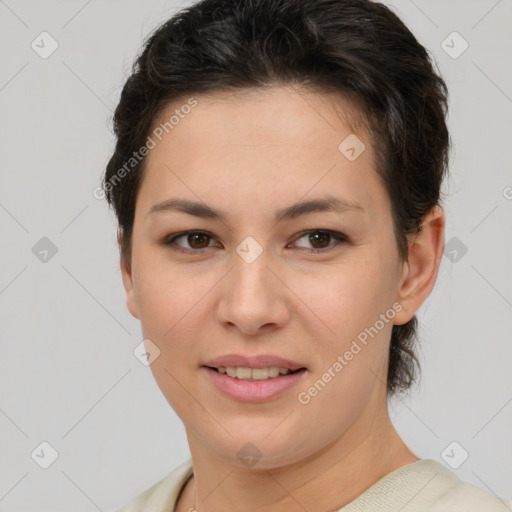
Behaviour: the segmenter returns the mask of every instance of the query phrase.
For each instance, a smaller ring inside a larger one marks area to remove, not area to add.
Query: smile
[[[305,367],[294,370],[277,367],[258,368],[240,367],[217,367],[203,366],[202,368],[210,382],[223,396],[239,402],[262,403],[285,396],[285,392],[297,387],[307,371]]]
[[[287,368],[274,367],[262,368],[234,367],[220,367],[216,368],[211,368],[222,374],[226,374],[230,377],[242,380],[252,380],[261,381],[276,378],[282,375],[286,375],[290,373],[294,373],[293,371]]]

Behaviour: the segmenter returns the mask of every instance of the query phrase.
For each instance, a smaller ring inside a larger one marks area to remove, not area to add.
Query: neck
[[[387,410],[379,415],[367,419],[362,416],[341,436],[332,443],[310,457],[297,463],[270,469],[242,468],[238,464],[220,459],[205,447],[191,432],[187,430],[195,476],[190,480],[179,498],[176,511],[181,512],[195,509],[205,512],[224,510],[237,511],[300,512],[307,510],[336,510],[348,504],[381,478],[400,467],[418,460],[401,439],[391,422]]]

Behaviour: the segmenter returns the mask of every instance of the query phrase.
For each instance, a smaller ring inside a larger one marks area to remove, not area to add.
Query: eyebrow
[[[304,201],[300,201],[277,211],[275,215],[275,221],[278,222],[314,212],[325,212],[332,211],[340,213],[344,213],[350,211],[356,211],[364,212],[364,208],[360,205],[349,201],[345,199],[331,196]],[[152,206],[146,216],[161,212],[169,212],[176,211],[202,218],[214,219],[225,222],[227,214],[221,210],[217,210],[203,203],[175,198],[166,200]]]

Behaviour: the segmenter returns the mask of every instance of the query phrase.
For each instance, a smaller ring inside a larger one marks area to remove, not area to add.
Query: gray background
[[[162,395],[150,371],[135,358],[132,351],[142,340],[140,325],[126,310],[115,236],[116,222],[105,201],[92,196],[114,145],[109,123],[123,83],[144,37],[179,6],[175,1],[38,1],[0,0],[0,45],[3,60],[0,71],[0,153],[1,163],[0,220],[2,237],[0,291],[0,511],[113,511],[153,484],[190,456],[183,426]],[[456,460],[465,449],[470,456],[456,471],[460,478],[507,499],[512,499],[512,269],[512,149],[511,0],[447,1],[406,0],[389,3],[434,55],[451,91],[450,128],[454,144],[450,180],[446,183],[447,247],[459,252],[444,256],[435,290],[419,312],[423,379],[411,398],[391,404],[392,417],[403,438],[417,455],[447,464],[441,453],[455,440],[458,444],[450,454]],[[44,60],[30,45],[45,30],[58,42],[58,49]],[[41,443],[47,441],[58,453],[58,459],[46,470],[39,466],[50,453]],[[447,54],[441,43],[453,54],[461,51],[463,40],[446,37],[456,30],[470,45],[457,59]],[[58,250],[41,261],[45,236]]]

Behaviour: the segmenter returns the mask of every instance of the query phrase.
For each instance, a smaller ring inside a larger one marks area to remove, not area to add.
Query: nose
[[[249,263],[235,253],[233,267],[221,282],[220,297],[217,312],[219,322],[229,329],[238,329],[242,334],[251,335],[266,333],[284,326],[289,318],[289,300],[288,289],[283,283],[283,277],[279,276],[279,272],[270,267],[268,255],[264,252],[254,261]]]

